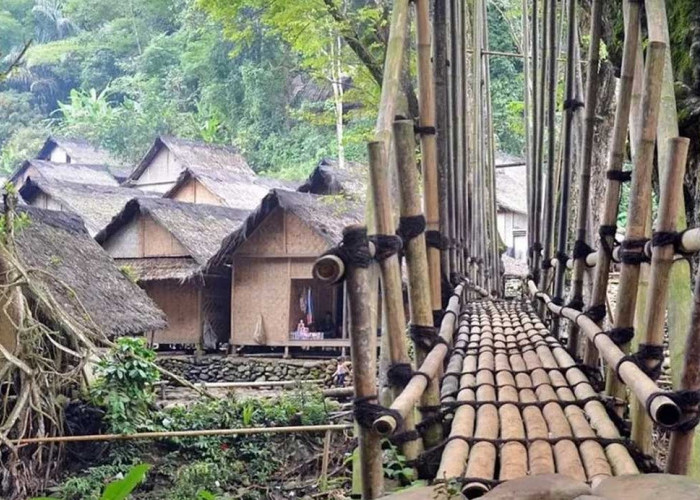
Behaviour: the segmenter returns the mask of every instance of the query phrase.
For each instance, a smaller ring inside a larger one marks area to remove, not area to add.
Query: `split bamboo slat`
[[[631,187],[625,240],[634,241],[645,237],[648,213],[651,205],[652,175],[656,135],[663,78],[666,45],[661,42],[651,42],[648,47],[643,90],[642,107],[642,131],[635,161]],[[626,299],[617,301],[615,320],[615,328],[628,328],[634,326],[634,322],[640,271],[640,263],[626,263],[623,258],[617,295]],[[624,399],[624,388],[615,375],[609,369],[606,384],[606,394]],[[636,249],[630,248],[628,252],[633,253]],[[624,345],[622,350],[630,348]],[[642,252],[638,247],[637,252]]]
[[[386,317],[386,335],[388,339],[390,361],[392,365],[410,365],[411,361],[409,356],[405,332],[406,328],[405,313],[403,301],[402,282],[399,258],[397,254],[393,254],[379,262],[382,278],[381,282],[382,286]],[[376,229],[379,235],[391,235],[395,233],[396,227],[393,220],[389,182],[387,159],[384,142],[370,142],[368,146],[371,183],[374,200]],[[416,459],[422,447],[421,441],[407,441],[402,446],[403,453],[410,460]],[[403,425],[406,431],[413,431],[415,427],[414,416],[412,412],[405,412]],[[398,395],[402,388],[394,386],[394,397]]]
[[[617,102],[612,139],[608,161],[608,171],[621,171],[625,157],[632,94],[640,33],[640,23],[641,19],[640,4],[632,0],[626,0],[628,15],[626,26],[621,73],[617,91]],[[604,305],[606,301],[610,262],[610,256],[606,249],[613,248],[614,234],[600,234],[601,242],[598,252],[598,265],[595,270],[590,305],[592,307]],[[601,220],[601,226],[610,227],[616,226],[620,196],[621,187],[619,182],[609,179],[606,184],[606,191]],[[588,340],[584,356],[584,362],[590,366],[596,365],[598,360],[598,354],[594,345]]]
[[[559,306],[553,303],[550,297],[538,290],[534,282],[529,281],[528,287],[531,297],[540,299],[552,313],[577,323],[579,327],[594,344],[606,362],[611,366],[619,366],[618,372],[622,383],[626,384],[639,401],[649,408],[652,419],[663,426],[674,426],[681,420],[681,412],[677,404],[661,392],[657,385],[632,361],[621,362],[625,355],[620,349],[592,319],[575,309]]]
[[[394,123],[394,139],[400,190],[400,217],[411,217],[422,216],[419,175],[416,163],[415,152],[414,123],[410,120],[401,120]],[[429,281],[429,267],[425,237],[424,233],[404,242],[404,250],[407,264],[410,318],[411,324],[430,327],[433,323],[432,303],[429,288],[425,286]],[[421,399],[421,405],[426,408],[439,406],[439,380],[433,377]],[[425,447],[435,446],[442,439],[441,425],[437,421],[423,434]],[[421,342],[415,343],[416,363],[419,367],[424,361],[429,352]],[[423,416],[430,418],[433,414],[426,412]]]
[[[673,241],[669,241],[666,245],[657,245],[652,255],[650,284],[646,307],[646,333],[645,344],[663,348],[664,329],[669,288],[669,280],[675,252]],[[665,170],[665,178],[661,185],[656,232],[674,234],[680,206],[679,199],[682,195],[689,140],[684,138],[670,139],[670,151],[669,164]],[[644,453],[651,453],[653,425],[643,408],[636,404],[632,420],[632,437]]]
[[[483,495],[493,484],[529,475],[560,473],[594,485],[612,475],[637,474],[639,471],[602,401],[566,349],[547,329],[529,305],[513,302],[496,302],[485,300],[467,303],[460,316],[458,333],[442,386],[441,400],[446,409],[453,409],[450,430],[436,475],[437,480],[461,479],[464,483],[463,492],[469,499]]]

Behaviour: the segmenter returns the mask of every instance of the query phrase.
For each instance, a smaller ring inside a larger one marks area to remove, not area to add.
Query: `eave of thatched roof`
[[[496,199],[498,207],[502,210],[524,214],[527,214],[527,189],[526,166],[519,166],[517,167],[501,168],[496,170]]]
[[[79,217],[73,214],[41,209],[34,207],[22,206],[17,210],[28,213],[30,223],[18,232],[16,240],[19,257],[25,266],[45,271],[47,276],[43,279],[41,274],[36,274],[37,279],[55,298],[61,307],[77,321],[87,326],[90,319],[108,336],[139,334],[164,328],[166,323],[164,314],[146,294],[143,290],[129,280],[118,270],[113,261],[89,235]],[[49,278],[49,274],[59,281]]]
[[[27,203],[31,204],[38,194],[43,193],[58,202],[68,210],[82,217],[89,231],[93,235],[101,230],[123,209],[127,202],[137,197],[156,196],[148,194],[136,189],[117,186],[94,185],[48,180],[44,178],[34,179],[29,178],[20,190],[20,194]]]
[[[10,176],[9,180],[15,184],[26,172],[31,166],[42,177],[48,180],[110,186],[118,186],[119,182],[115,178],[107,165],[93,164],[58,163],[41,160],[34,159],[23,162]]]
[[[219,250],[209,261],[206,267],[212,269],[218,268],[230,264],[232,256],[241,245],[247,240],[266,218],[279,208],[292,213],[304,222],[328,243],[329,248],[341,241],[343,229],[347,226],[360,223],[364,218],[363,204],[341,196],[323,196],[277,189],[272,189],[262,201],[256,210],[251,213],[240,228],[225,238]]]
[[[116,158],[110,153],[102,149],[96,147],[87,140],[83,138],[77,138],[53,136],[49,136],[46,140],[41,149],[37,155],[37,159],[43,160],[47,160],[55,147],[61,147],[70,157],[71,163],[94,164],[100,164],[118,167],[123,165],[122,161]]]
[[[172,280],[180,282],[185,281],[198,273],[201,267],[195,260],[190,257],[151,257],[149,258],[119,258],[115,260],[119,266],[124,266],[130,269],[133,273],[138,282],[146,282],[168,280]]]
[[[322,159],[314,169],[306,180],[297,190],[301,192],[319,195],[333,195],[342,194],[360,200],[365,199],[367,188],[367,180],[368,172],[367,167],[359,163],[346,161],[344,167],[340,168],[337,161],[333,159]]]
[[[127,203],[123,210],[113,218],[111,222],[94,237],[101,245],[136,216],[140,214],[146,214],[150,216],[167,231],[188,251],[190,255],[199,266],[203,266],[220,247],[222,240],[228,235],[239,228],[250,212],[246,210],[238,209],[222,206],[186,203],[169,199],[155,198],[137,198]]]
[[[166,198],[171,198],[190,181],[195,179],[220,200],[221,204],[234,208],[250,210],[254,209],[271,188],[287,188],[290,184],[283,181],[251,175],[234,170],[217,167],[190,166],[183,171],[173,187],[162,196]]]
[[[177,160],[183,169],[198,167],[214,169],[224,169],[236,172],[241,175],[255,176],[254,171],[249,167],[245,159],[236,148],[229,146],[212,144],[196,141],[181,139],[169,136],[159,136],[131,174],[128,181],[137,180],[149,166],[151,162],[162,148],[167,148]]]

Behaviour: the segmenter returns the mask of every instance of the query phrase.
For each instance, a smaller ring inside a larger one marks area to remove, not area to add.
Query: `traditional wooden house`
[[[8,180],[19,188],[30,178],[35,179],[43,178],[52,181],[71,182],[85,184],[111,186],[118,186],[119,184],[106,165],[94,164],[73,164],[59,163],[42,160],[33,159],[24,161],[10,176]]]
[[[238,346],[347,346],[348,342],[343,327],[344,296],[342,287],[331,287],[315,282],[312,276],[312,267],[316,258],[341,240],[343,227],[361,222],[363,215],[362,204],[339,196],[319,196],[303,193],[274,189],[262,201],[256,210],[250,214],[243,225],[224,240],[219,251],[209,260],[208,269],[217,271],[228,268],[232,276],[231,344]]]
[[[264,196],[273,188],[296,189],[296,185],[282,181],[258,176],[247,171],[239,169],[223,168],[219,165],[215,166],[208,165],[190,165],[185,167],[173,186],[162,197],[192,203],[200,203],[226,206],[250,210],[256,208]]]
[[[30,205],[48,209],[72,212],[82,217],[89,232],[93,236],[106,227],[109,222],[123,209],[127,202],[137,197],[157,196],[148,194],[132,188],[110,185],[86,184],[49,179],[40,176],[35,178],[28,177],[20,189],[20,194],[26,203]]]
[[[524,166],[501,168],[496,170],[497,225],[500,236],[507,248],[506,252],[508,256],[521,260],[526,259],[527,255],[527,188],[526,172]]]
[[[124,209],[95,238],[116,262],[130,273],[167,315],[168,327],[152,335],[152,342],[159,344],[201,345],[211,349],[221,342],[227,342],[230,335],[230,276],[208,271],[203,267],[220,247],[223,239],[237,229],[249,215],[248,211],[220,206],[187,203],[174,200],[157,198],[138,198],[127,203]]]
[[[243,177],[254,177],[255,173],[248,165],[244,157],[234,148],[230,146],[217,145],[165,136],[160,136],[155,141],[153,145],[130,175],[127,181],[129,185],[143,190],[164,193],[173,188],[183,172],[187,169],[197,168],[205,169],[212,175],[225,170]],[[209,202],[214,201],[217,194],[200,191],[200,197],[210,197]],[[205,189],[210,192],[210,187]]]
[[[124,165],[122,161],[103,149],[98,148],[83,138],[74,138],[53,136],[49,136],[42,147],[37,156],[37,159],[50,161],[56,163],[92,165],[101,165],[108,166],[109,170],[119,183],[123,182],[128,176],[131,170],[130,166]]]
[[[51,293],[60,307],[77,322],[86,326],[93,323],[109,337],[128,335],[141,335],[166,328],[165,316],[144,291],[131,281],[115,266],[114,262],[90,236],[79,217],[73,214],[24,206],[19,206],[18,211],[28,214],[28,224],[17,232],[16,241],[19,258],[25,266],[47,272],[33,274],[41,286]],[[0,314],[0,342],[6,347],[14,347],[15,340],[10,333],[12,329],[3,327],[2,321],[7,321],[7,317]]]

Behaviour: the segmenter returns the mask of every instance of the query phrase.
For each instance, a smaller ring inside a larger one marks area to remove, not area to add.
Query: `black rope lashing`
[[[409,335],[413,341],[417,346],[425,351],[430,351],[433,347],[439,343],[446,343],[442,337],[438,335],[438,330],[435,326],[430,326],[410,324],[408,328],[409,330]]]
[[[425,230],[426,246],[440,250],[445,250],[449,248],[450,244],[449,239],[436,230]]]
[[[436,127],[432,126],[422,126],[414,125],[414,133],[417,135],[436,135],[437,132]]]
[[[589,307],[586,311],[582,312],[576,317],[575,321],[577,324],[579,316],[585,316],[592,320],[593,322],[597,323],[601,323],[605,319],[607,311],[606,309],[606,305],[603,303]]]
[[[614,247],[617,246],[617,241],[615,240],[615,236],[617,233],[617,225],[601,225],[599,228],[600,243],[608,256],[612,258]],[[608,239],[612,237],[612,245],[608,244]]]
[[[606,177],[608,180],[620,182],[627,182],[631,181],[632,175],[632,171],[625,171],[617,169],[611,169],[606,171]]]
[[[683,432],[688,432],[694,429],[700,422],[700,391],[686,390],[680,390],[676,391],[660,391],[651,394],[647,401],[646,406],[647,414],[651,415],[651,406],[654,399],[658,396],[666,396],[678,406],[682,413],[682,417],[677,424],[669,425],[664,425],[657,422],[656,423],[668,429]]]
[[[403,419],[398,411],[383,406],[372,402],[377,400],[377,395],[373,395],[354,399],[353,402],[353,414],[355,419],[360,426],[367,429],[372,429],[375,420],[383,416],[390,415],[397,421],[397,428],[403,427]]]
[[[422,437],[419,431],[414,429],[415,430],[406,431],[398,433],[393,434],[388,438],[391,443],[395,445],[399,446],[412,441],[416,441],[421,439]]]
[[[622,436],[629,437],[631,432],[631,423],[618,414],[617,401],[615,398],[603,398],[603,405],[608,416]]]
[[[426,220],[424,215],[420,214],[421,215],[409,216],[402,216],[399,220],[399,225],[396,233],[402,240],[404,245],[424,232],[426,227]]]
[[[551,262],[551,259],[547,259],[546,257],[542,260],[541,265],[541,269],[543,270],[547,270],[552,268],[553,266]]]
[[[594,249],[590,246],[589,246],[585,240],[576,240],[574,244],[572,255],[573,259],[576,260],[586,259],[588,255],[594,252]]]
[[[564,302],[564,299],[561,297],[554,297],[552,298],[551,299],[551,303],[552,303],[558,306],[563,306]]]
[[[561,251],[557,251],[554,258],[558,261],[561,266],[566,266],[567,263],[569,259],[569,257],[567,253]]]
[[[618,378],[622,381],[620,374],[620,367],[625,362],[631,362],[638,366],[651,380],[657,380],[660,376],[662,372],[662,366],[664,359],[664,346],[640,343],[637,352],[623,357],[619,360],[615,368],[615,372]]]
[[[564,306],[566,308],[573,309],[580,312],[584,309],[585,305],[582,299],[579,299],[575,298],[571,300]]]
[[[369,240],[375,245],[375,260],[380,261],[380,262],[400,252],[403,247],[403,241],[398,235],[385,235],[378,234],[369,236]]]
[[[563,109],[566,110],[571,110],[576,111],[576,110],[585,106],[584,102],[581,101],[577,99],[569,99],[564,101],[563,105]]]
[[[593,337],[592,341],[595,343],[595,339],[600,335],[604,335],[610,338],[610,339],[615,345],[619,346],[627,344],[634,338],[634,327],[617,327],[606,331],[600,331],[596,333]]]
[[[414,373],[413,369],[410,363],[397,363],[390,366],[387,372],[387,380],[392,387],[404,388],[410,381]]]
[[[644,249],[649,239],[645,238],[639,238],[637,239],[626,239],[621,242],[619,256],[622,263],[629,265],[639,265],[650,261],[649,257],[645,253]]]

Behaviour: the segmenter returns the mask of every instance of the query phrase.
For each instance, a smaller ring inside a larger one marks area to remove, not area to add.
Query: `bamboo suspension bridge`
[[[658,379],[664,359],[664,329],[671,274],[682,264],[688,280],[686,303],[691,302],[688,256],[700,251],[700,229],[682,227],[682,187],[689,140],[678,136],[675,106],[661,108],[661,100],[674,97],[665,4],[660,0],[624,0],[624,43],[613,130],[604,177],[605,195],[599,228],[589,227],[594,137],[596,130],[603,1],[591,0],[588,60],[580,61],[577,0],[522,0],[523,54],[490,52],[487,0],[394,1],[375,137],[368,145],[370,162],[368,225],[346,228],[342,244],[316,261],[314,276],[331,284],[345,279],[350,302],[350,326],[363,499],[383,495],[382,439],[393,441],[423,478],[439,482],[457,480],[467,498],[479,497],[500,483],[531,475],[558,473],[594,486],[609,477],[654,472],[651,441],[653,427],[672,433],[665,472],[686,475],[691,460],[694,430],[700,418],[700,279],[695,292],[695,309],[668,335],[686,339],[686,355],[678,388],[659,387]],[[505,300],[496,218],[494,125],[490,91],[490,57],[518,57],[523,59],[528,211],[529,273],[522,298]],[[402,117],[401,77],[410,62],[406,57],[412,8],[415,21],[420,116],[415,122]],[[389,360],[388,371],[377,376],[377,328],[380,320]],[[615,310],[605,305],[612,263],[621,267]],[[617,227],[622,183],[630,182],[627,227]],[[660,192],[656,222],[651,224],[652,174],[657,158]],[[557,102],[559,62],[564,61],[564,102]],[[402,258],[406,265],[409,315],[405,311],[402,290]],[[637,300],[640,282],[649,279],[645,304]],[[623,170],[629,139],[633,170]],[[385,378],[391,390],[385,398],[378,383]],[[585,93],[577,84],[586,67]],[[590,290],[586,291],[584,276],[592,274]],[[397,203],[392,203],[393,186],[398,186]],[[416,357],[409,356],[409,339]]]

